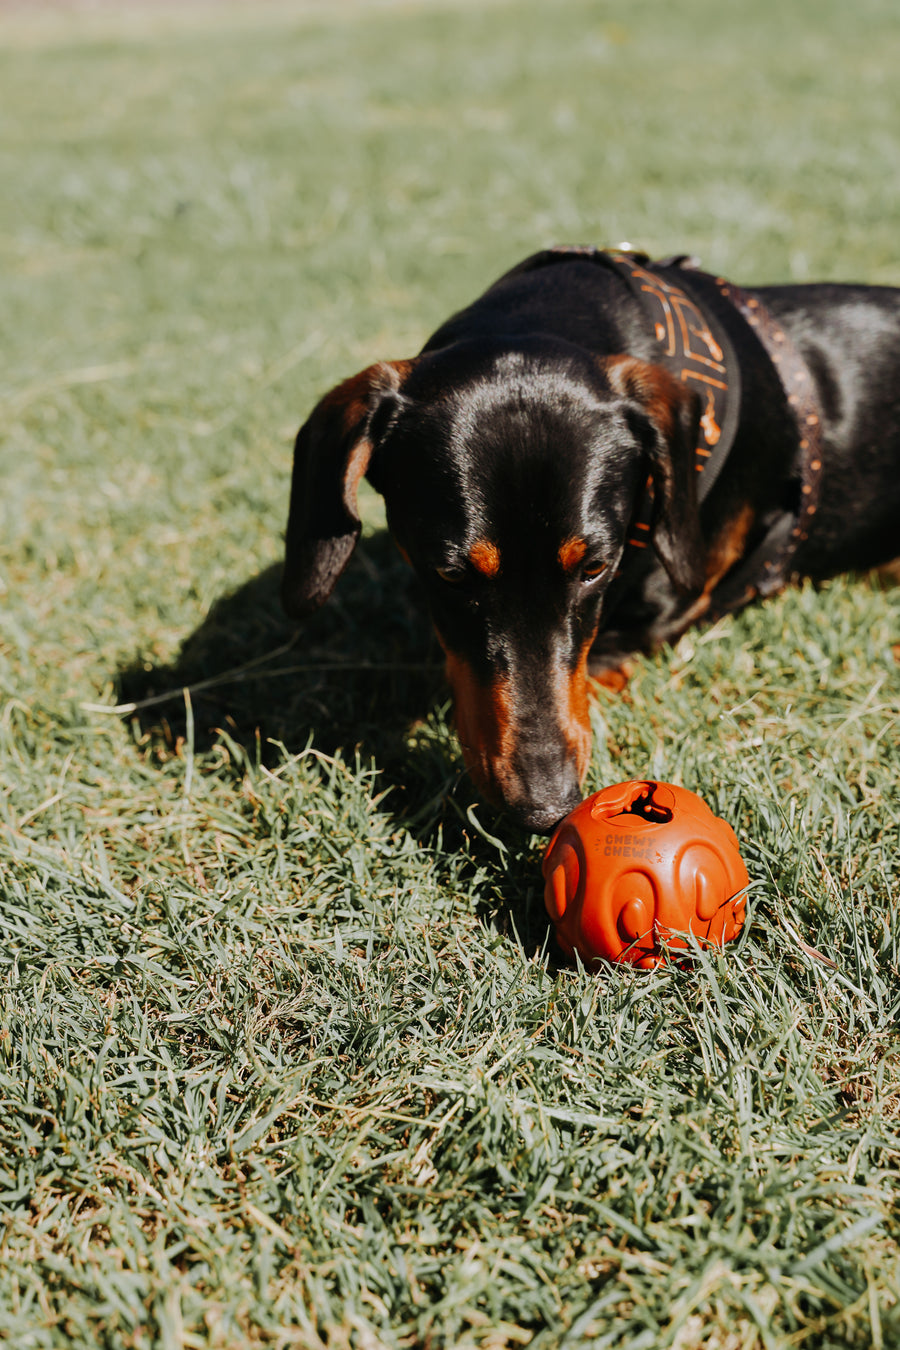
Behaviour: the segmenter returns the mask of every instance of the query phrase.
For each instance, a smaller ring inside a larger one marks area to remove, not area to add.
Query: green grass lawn
[[[625,696],[598,698],[590,788],[648,773],[698,790],[737,829],[753,884],[749,922],[736,944],[654,972],[558,968],[542,910],[540,847],[480,804],[462,773],[436,648],[373,494],[365,499],[367,535],[332,603],[297,635],[276,603],[293,434],[320,392],[374,358],[412,355],[438,321],[525,254],[552,242],[637,243],[654,252],[690,251],[739,283],[819,278],[900,284],[900,33],[892,0],[525,2],[335,2],[80,9],[0,8],[0,538],[0,898],[4,938],[0,1064],[0,1340],[16,1347],[425,1348],[614,1347],[624,1350],[900,1346],[900,939],[897,920],[900,741],[899,591],[868,577],[799,588],[641,663]]]

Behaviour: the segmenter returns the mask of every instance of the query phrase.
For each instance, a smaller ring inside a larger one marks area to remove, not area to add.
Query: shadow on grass
[[[330,602],[301,626],[284,616],[279,597],[281,566],[277,563],[218,600],[170,665],[138,661],[118,674],[119,701],[138,705],[128,716],[136,720],[142,740],[164,758],[189,733],[185,689],[190,690],[194,750],[199,754],[211,748],[223,731],[255,760],[258,743],[264,759],[275,760],[279,743],[292,753],[311,742],[326,755],[340,751],[352,761],[355,750],[405,787],[403,765],[423,749],[414,727],[446,695],[441,654],[416,591],[416,581],[396,554],[385,531],[362,543]],[[431,766],[445,775],[459,770],[446,761]]]
[[[338,752],[352,765],[355,755],[379,769],[379,787],[390,789],[386,805],[424,845],[440,836],[443,850],[465,850],[475,869],[486,866],[497,875],[492,898],[480,911],[481,920],[515,937],[527,951],[539,949],[546,935],[539,870],[526,836],[480,801],[465,773],[443,709],[449,697],[442,658],[415,578],[399,557],[386,531],[362,541],[329,603],[300,627],[283,614],[279,596],[281,565],[275,564],[217,601],[171,664],[136,662],[118,673],[119,702],[137,706],[127,713],[143,755],[162,763],[192,734],[194,753],[203,754],[226,737],[252,761],[277,762],[281,744],[290,754],[311,745],[328,756]],[[189,690],[193,729],[189,731],[185,689]]]

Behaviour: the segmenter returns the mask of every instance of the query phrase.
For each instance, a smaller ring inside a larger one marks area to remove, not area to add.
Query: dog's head
[[[302,616],[325,602],[349,559],[360,530],[356,488],[364,474],[384,497],[389,529],[424,585],[436,631],[446,654],[459,736],[468,770],[486,797],[505,806],[530,829],[547,831],[576,803],[589,759],[588,654],[602,620],[604,597],[621,559],[630,523],[650,478],[654,496],[653,548],[674,586],[685,591],[702,585],[693,455],[699,411],[696,396],[662,369],[622,355],[598,361],[574,346],[544,338],[507,343],[469,341],[404,362],[378,363],[342,384],[320,401],[296,439],[282,599],[290,615]]]

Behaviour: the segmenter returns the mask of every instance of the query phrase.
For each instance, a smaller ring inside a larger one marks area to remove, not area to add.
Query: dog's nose
[[[581,793],[576,780],[563,785],[548,784],[544,785],[537,784],[511,799],[507,799],[505,804],[509,812],[524,829],[535,833],[550,834],[563,817],[569,814],[581,802]]]
[[[577,765],[566,744],[551,738],[535,735],[522,736],[508,765],[505,777],[496,783],[503,806],[523,828],[536,833],[549,834],[564,816],[574,809],[581,801],[580,776]]]

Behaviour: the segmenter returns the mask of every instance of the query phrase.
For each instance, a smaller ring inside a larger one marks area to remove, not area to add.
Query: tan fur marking
[[[755,514],[751,505],[747,504],[721,529],[712,544],[706,562],[706,580],[704,586],[704,595],[709,596],[728,571],[743,557],[747,538],[755,520]]]
[[[623,397],[634,399],[642,405],[648,415],[666,439],[671,439],[674,428],[674,409],[686,394],[685,387],[662,367],[625,355],[614,355],[600,361],[612,388]]]
[[[606,669],[596,674],[591,676],[593,683],[613,693],[621,693],[626,687],[633,672],[633,664],[629,662],[623,662],[620,666]]]
[[[496,545],[488,540],[482,539],[475,542],[469,550],[468,557],[473,567],[486,577],[491,578],[497,575],[500,569],[500,554]]]
[[[570,572],[579,564],[585,555],[587,548],[585,540],[579,537],[572,536],[562,543],[558,551],[558,559],[564,571]]]
[[[349,434],[367,415],[373,390],[397,390],[412,368],[412,360],[399,360],[390,362],[377,362],[345,380],[326,394],[321,401],[321,407],[343,407],[344,431]]]
[[[373,400],[373,393],[398,389],[412,367],[413,361],[400,361],[375,363],[347,379],[327,393],[320,401],[317,412],[334,409],[340,413],[343,433],[347,443],[347,456],[343,479],[343,502],[350,518],[358,520],[357,497],[359,485],[369,466],[373,449],[372,442],[362,434]]]
[[[372,443],[366,438],[359,438],[351,449],[348,458],[343,483],[343,492],[345,505],[352,516],[357,514],[357,499],[359,484],[368,469],[372,454]]]
[[[706,578],[702,592],[682,616],[684,627],[698,622],[709,609],[715,588],[728,572],[744,555],[746,541],[755,519],[753,508],[748,503],[719,531],[709,550],[705,566]]]
[[[453,691],[456,726],[466,766],[477,787],[489,798],[496,798],[499,792],[512,791],[515,785],[511,765],[514,742],[512,699],[507,680],[499,679],[489,686],[480,685],[468,663],[456,654],[445,648],[447,675]]]
[[[558,690],[561,719],[568,752],[575,763],[579,782],[583,782],[590,760],[592,737],[590,722],[590,687],[588,677],[588,658],[594,635],[583,646],[577,667]]]

